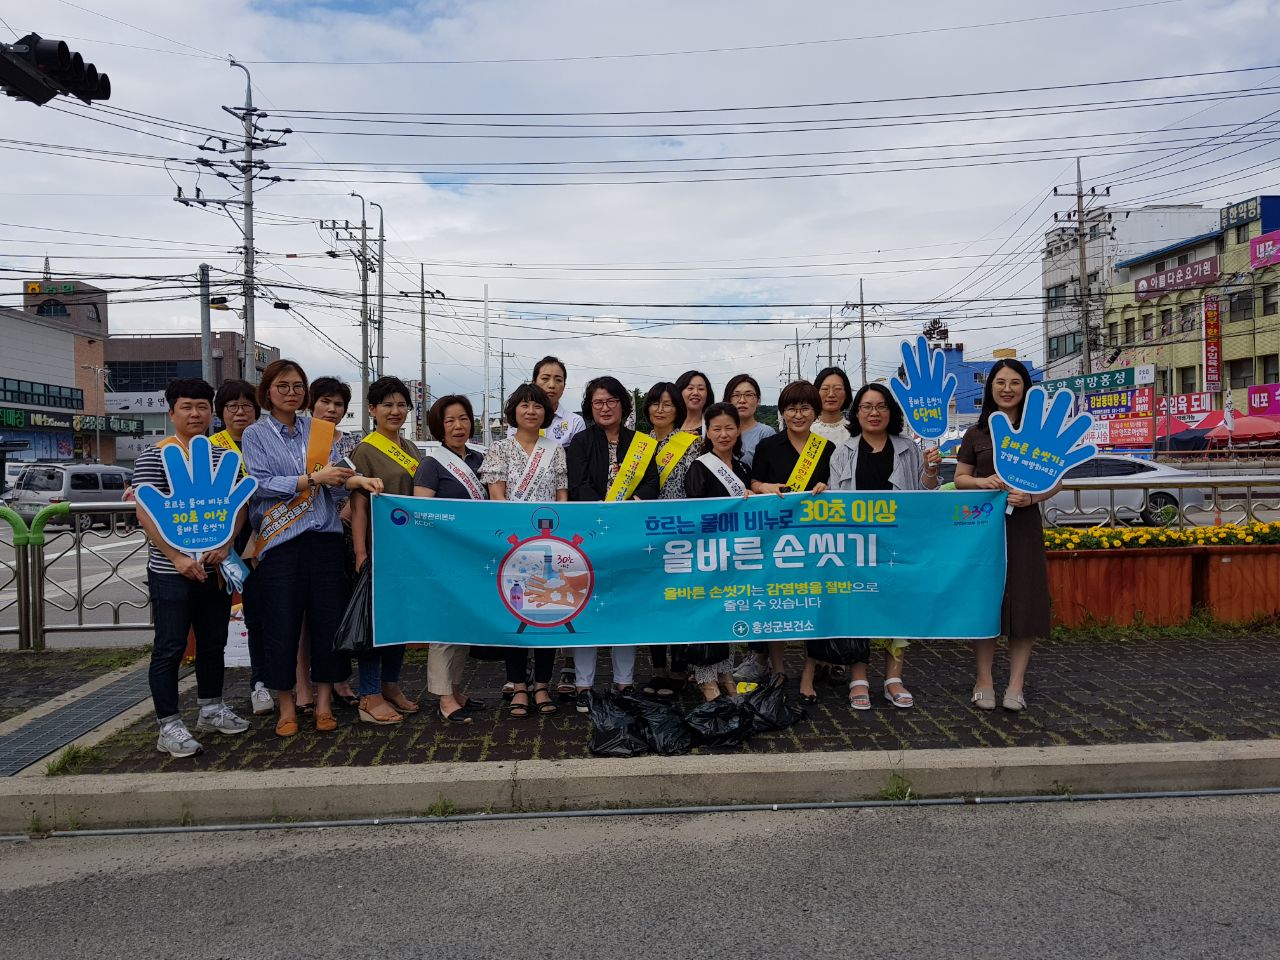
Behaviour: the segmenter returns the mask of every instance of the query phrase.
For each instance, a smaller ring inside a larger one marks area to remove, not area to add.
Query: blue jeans
[[[149,671],[149,684],[157,717],[163,719],[179,714],[178,677],[189,634],[194,629],[196,644],[196,669],[198,698],[217,699],[223,695],[224,657],[231,603],[231,597],[220,584],[215,573],[211,571],[208,580],[201,583],[176,574],[158,573],[149,569],[147,574],[155,628],[154,642]]]
[[[358,694],[363,697],[380,694],[382,683],[392,684],[398,683],[402,670],[406,647],[399,645],[367,651],[358,655]]]

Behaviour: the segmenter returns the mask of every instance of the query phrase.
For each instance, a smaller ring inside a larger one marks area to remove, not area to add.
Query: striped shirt
[[[162,493],[167,495],[171,493],[168,477],[165,471],[162,450],[158,445],[152,445],[142,452],[135,461],[132,482],[134,487],[144,483],[151,484]],[[153,543],[149,543],[148,570],[152,572],[173,575],[180,575],[171,560]],[[219,463],[226,450],[216,445],[211,445],[213,469],[215,474]]]
[[[312,417],[299,414],[292,430],[270,414],[265,414],[243,432],[241,444],[250,474],[259,482],[250,502],[250,521],[255,531],[260,530],[263,517],[273,506],[291,501],[300,492],[297,487],[298,478],[306,473],[306,456]],[[308,532],[342,533],[339,510],[349,494],[344,487],[318,486],[313,497],[311,508],[273,538],[270,545],[260,545],[259,554]],[[337,431],[329,462],[334,463],[341,459],[337,449],[341,433]]]

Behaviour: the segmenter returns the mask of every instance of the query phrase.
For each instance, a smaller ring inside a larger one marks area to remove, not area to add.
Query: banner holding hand
[[[1093,424],[1093,417],[1088,412],[1072,416],[1076,398],[1069,388],[1055,392],[1047,412],[1045,408],[1046,393],[1041,386],[1034,386],[1027,392],[1020,425],[1015,429],[1004,412],[998,411],[991,414],[989,422],[993,445],[994,465],[998,477],[1014,490],[1034,494],[1050,491],[1070,468],[1095,456],[1099,450],[1095,445],[1080,443]]]
[[[255,489],[258,482],[253,477],[239,478],[241,458],[233,449],[224,453],[214,475],[212,447],[208,437],[198,436],[191,440],[189,454],[175,441],[162,449],[162,458],[171,493],[165,494],[150,483],[139,484],[135,492],[136,500],[152,519],[160,535],[167,544],[185,553],[197,555],[219,548],[232,540],[236,515]]]
[[[889,385],[903,410],[910,427],[922,438],[936,440],[942,437],[947,430],[949,405],[957,387],[957,377],[946,372],[945,355],[942,350],[932,349],[924,336],[919,336],[914,347],[909,339],[901,343],[905,382],[894,376]]]

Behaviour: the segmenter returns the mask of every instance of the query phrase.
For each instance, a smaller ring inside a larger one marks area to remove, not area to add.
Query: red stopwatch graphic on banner
[[[572,622],[586,607],[594,589],[594,571],[589,559],[581,548],[584,539],[576,534],[568,540],[554,533],[558,525],[558,515],[551,508],[541,508],[532,515],[535,535],[522,539],[514,534],[507,538],[512,547],[499,563],[496,586],[504,605],[520,622],[518,633],[530,626],[544,628],[563,626],[574,633]]]

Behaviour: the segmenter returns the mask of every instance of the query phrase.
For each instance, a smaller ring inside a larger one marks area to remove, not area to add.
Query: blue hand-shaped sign
[[[207,437],[197,436],[190,442],[189,459],[179,443],[170,443],[161,452],[171,493],[164,494],[152,484],[142,483],[135,490],[136,501],[149,514],[162,538],[171,546],[186,553],[195,555],[220,548],[232,539],[236,515],[255,489],[257,482],[252,478],[239,479],[240,455],[230,449],[224,453],[214,475],[212,447]]]
[[[1061,389],[1054,394],[1049,409],[1045,410],[1046,393],[1042,387],[1036,385],[1027,392],[1020,426],[1014,429],[1005,413],[997,411],[991,415],[989,422],[994,448],[994,464],[997,475],[1013,489],[1028,493],[1042,493],[1051,489],[1070,468],[1095,456],[1098,451],[1094,444],[1079,444],[1092,425],[1093,417],[1086,413],[1072,416],[1076,398],[1070,389]]]
[[[939,439],[947,430],[949,405],[957,387],[956,377],[946,372],[944,351],[931,349],[926,338],[919,336],[913,349],[911,341],[903,341],[901,345],[905,382],[895,377],[889,382],[893,393],[902,407],[909,425],[920,436],[927,439]]]

